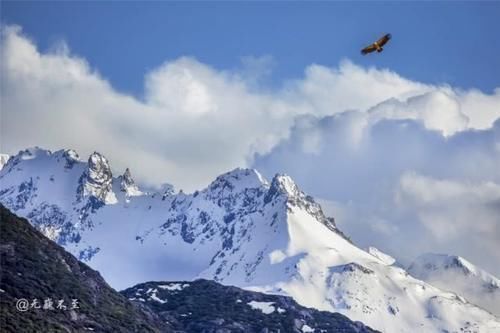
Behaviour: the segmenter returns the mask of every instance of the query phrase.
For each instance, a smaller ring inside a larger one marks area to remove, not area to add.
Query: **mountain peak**
[[[82,175],[80,179],[79,194],[81,198],[90,196],[94,197],[103,203],[109,204],[116,203],[116,197],[112,190],[112,183],[113,177],[109,163],[105,157],[97,152],[95,152],[90,155],[87,168]]]
[[[96,151],[95,151],[89,156],[88,163],[91,164],[96,165],[100,164],[105,165],[109,167],[109,164],[106,158],[100,153]]]
[[[426,271],[446,270],[451,269],[458,269],[467,275],[476,273],[476,267],[468,261],[460,256],[455,255],[441,254],[431,253],[427,253],[418,257],[412,264],[409,268],[410,272],[412,270],[422,269]]]
[[[67,169],[71,169],[77,162],[83,162],[76,151],[72,149],[62,149],[50,154],[51,158],[52,158],[58,161],[58,162],[62,160],[65,164],[65,168]]]
[[[63,150],[63,156],[67,158],[69,160],[80,161],[80,158],[78,154],[75,150],[71,149],[67,149]]]
[[[478,267],[462,257],[454,255],[428,253],[420,256],[409,266],[408,271],[412,276],[427,282],[442,289],[451,291],[466,297],[466,299],[480,306],[498,316],[500,315],[500,310],[498,306],[500,303],[500,280],[494,276]]]
[[[298,195],[302,192],[294,181],[291,177],[285,174],[276,174],[273,178],[271,183],[271,187],[273,187],[276,189],[281,193],[286,194],[290,196],[294,196]]]
[[[237,168],[219,176],[210,184],[208,188],[212,191],[217,189],[226,188],[234,192],[238,192],[245,189],[254,188],[259,188],[267,184],[267,182],[258,171],[254,169],[242,168]]]
[[[264,199],[264,203],[266,204],[274,200],[279,197],[285,197],[287,202],[296,203],[298,198],[305,198],[306,196],[298,187],[294,181],[288,175],[282,174],[276,174],[273,178],[270,185],[269,189]]]
[[[120,189],[121,191],[126,193],[126,196],[130,197],[131,196],[137,196],[142,194],[132,177],[129,167],[128,169],[127,167],[123,175],[119,177],[120,179]]]
[[[276,174],[273,178],[269,189],[264,198],[264,203],[267,204],[281,197],[286,201],[289,210],[294,207],[298,207],[303,209],[316,219],[318,221],[322,223],[331,230],[340,235],[345,239],[349,240],[341,231],[337,229],[334,218],[325,216],[325,215],[320,205],[315,201],[313,197],[304,193],[298,186],[291,177],[285,174]]]
[[[89,178],[93,180],[96,183],[102,183],[111,178],[112,176],[111,169],[108,161],[101,153],[95,152],[89,156],[88,163]]]

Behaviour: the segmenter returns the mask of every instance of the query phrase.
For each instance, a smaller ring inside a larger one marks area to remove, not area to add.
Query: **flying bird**
[[[365,55],[374,51],[381,52],[383,51],[383,47],[391,38],[391,34],[387,34],[382,37],[372,44],[362,49],[361,52],[364,56]]]

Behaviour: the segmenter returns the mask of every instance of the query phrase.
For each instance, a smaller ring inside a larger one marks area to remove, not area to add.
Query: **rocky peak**
[[[102,183],[111,178],[112,176],[110,167],[109,163],[105,157],[97,152],[93,152],[90,156],[88,160],[89,177],[97,183]]]
[[[274,201],[278,198],[283,198],[285,202],[292,196],[293,196],[293,192],[297,192],[298,188],[291,178],[285,175],[277,174],[273,177],[270,186],[264,198],[264,203],[265,205]]]
[[[122,178],[126,183],[130,184],[133,184],[134,182],[132,178],[132,176],[129,168],[126,168],[126,169],[123,175],[122,174]]]
[[[67,160],[78,161],[80,160],[78,153],[74,150],[70,149],[65,149],[63,153],[63,155]]]
[[[122,191],[126,192],[126,189],[131,186],[135,186],[135,183],[133,179],[129,168],[126,168],[126,169],[123,175],[121,176],[120,177],[121,183],[120,181],[121,189]]]
[[[275,188],[277,192],[285,194],[290,197],[303,195],[303,193],[296,184],[291,177],[285,174],[276,174],[271,183],[271,188]]]
[[[334,219],[330,217],[326,217],[322,210],[321,206],[315,202],[314,198],[304,193],[293,180],[290,176],[283,174],[276,174],[272,181],[269,189],[264,198],[264,204],[279,201],[280,199],[285,201],[290,211],[293,208],[299,208],[303,209],[316,218],[320,222],[327,226],[328,228],[345,237],[336,227]]]
[[[95,152],[89,156],[87,167],[80,179],[80,185],[78,191],[80,199],[91,196],[106,204],[116,202],[116,198],[112,190],[112,174],[111,169],[107,160],[105,157],[97,152]]]
[[[238,168],[219,176],[203,191],[205,194],[207,199],[222,201],[240,196],[260,196],[266,189],[268,185],[266,180],[254,169],[246,169]]]
[[[281,174],[276,174],[272,181],[269,189],[264,200],[266,204],[278,197],[282,197],[286,199],[287,203],[293,206],[314,206],[320,209],[319,205],[315,203],[313,198],[307,195],[303,192],[299,188],[292,178],[287,175]]]
[[[79,157],[79,156],[75,150],[69,149],[62,149],[51,154],[51,158],[55,159],[58,162],[63,162],[65,163],[64,167],[66,168],[64,169],[69,169],[73,168],[74,165],[79,162],[82,162]]]
[[[237,168],[233,170],[223,174],[217,177],[209,186],[209,190],[214,190],[221,187],[228,187],[232,189],[247,188],[258,188],[268,183],[266,181],[258,172],[258,171],[254,169]]]
[[[65,150],[64,149],[63,157],[64,157],[66,161],[65,168],[67,169],[71,169],[75,163],[79,162],[80,161],[79,156],[76,152],[76,151],[69,149]]]
[[[127,167],[123,175],[119,177],[120,179],[120,189],[121,191],[126,193],[127,196],[136,196],[142,194],[132,177],[129,167],[128,169]]]

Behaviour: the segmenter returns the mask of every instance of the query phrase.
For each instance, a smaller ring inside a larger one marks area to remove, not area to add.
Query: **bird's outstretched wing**
[[[369,53],[374,52],[376,50],[376,46],[373,44],[370,45],[362,49],[361,52],[364,56],[365,55]]]
[[[385,45],[391,38],[391,34],[387,34],[385,35],[378,40],[377,41],[376,43],[381,47]]]

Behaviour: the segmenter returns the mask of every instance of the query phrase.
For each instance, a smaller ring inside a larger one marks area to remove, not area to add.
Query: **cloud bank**
[[[365,246],[373,245],[399,257],[405,264],[422,252],[439,252],[459,254],[498,274],[497,264],[500,259],[500,168],[500,119],[490,129],[478,130],[465,130],[448,137],[437,131],[427,129],[422,122],[406,119],[390,119],[376,120],[378,115],[357,111],[353,111],[325,117],[305,116],[297,120],[288,139],[276,146],[270,153],[256,158],[254,165],[268,175],[279,169],[289,173],[309,192],[324,199],[323,205],[336,217],[341,228]]]
[[[118,91],[82,58],[75,55],[63,43],[47,52],[40,52],[34,42],[24,35],[18,26],[2,27],[0,68],[1,84],[1,151],[9,154],[33,145],[54,149],[72,147],[85,156],[96,150],[107,155],[117,173],[130,166],[135,178],[144,183],[155,184],[167,181],[189,191],[205,185],[217,175],[238,166],[254,166],[269,176],[276,172],[288,172],[308,192],[323,199],[343,229],[362,245],[373,245],[400,255],[400,260],[407,260],[420,252],[441,251],[464,256],[498,275],[497,264],[500,260],[499,210],[500,158],[500,87],[490,95],[477,90],[464,91],[444,84],[437,86],[409,80],[387,69],[365,68],[346,60],[334,68],[312,64],[306,68],[303,77],[289,80],[276,89],[268,89],[259,84],[259,76],[270,75],[271,58],[245,58],[241,69],[219,70],[189,57],[168,61],[145,74],[143,98],[137,98]]]

